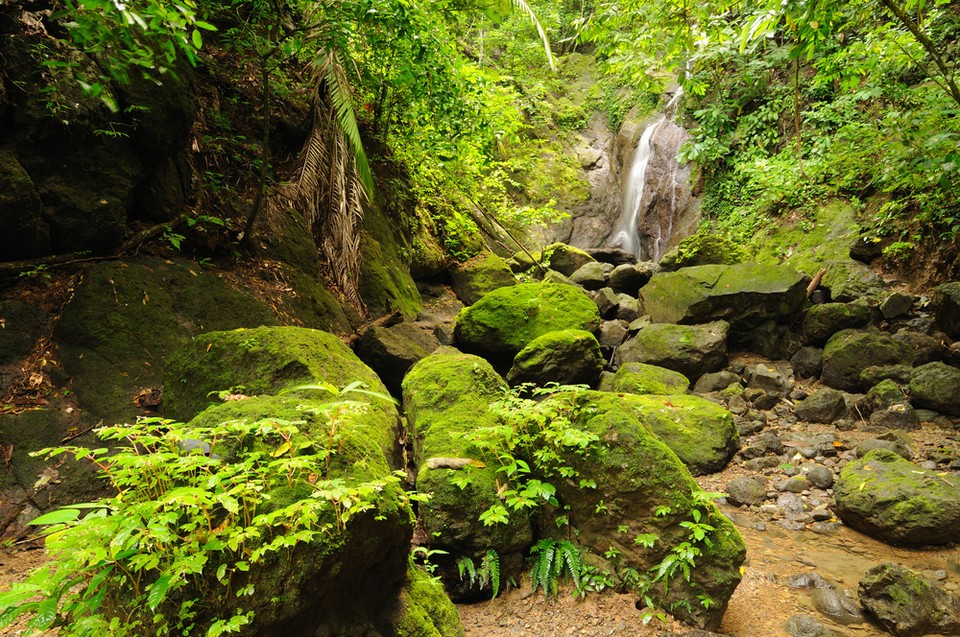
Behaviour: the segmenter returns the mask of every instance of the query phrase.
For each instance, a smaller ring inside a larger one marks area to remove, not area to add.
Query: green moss
[[[663,256],[659,264],[666,269],[675,269],[692,266],[715,264],[721,264],[730,265],[742,263],[748,260],[748,253],[742,246],[728,239],[710,234],[699,233],[682,240],[678,245]]]
[[[812,219],[787,222],[762,237],[755,237],[753,242],[760,246],[755,258],[758,263],[781,264],[813,276],[831,260],[848,259],[849,247],[858,233],[855,210],[844,202],[836,201],[817,210]]]
[[[863,326],[869,323],[871,316],[870,306],[862,301],[852,303],[829,303],[813,305],[807,309],[804,317],[803,326],[804,335],[809,342],[817,344],[822,344],[831,336],[840,330]]]
[[[625,363],[617,371],[600,389],[604,391],[617,392],[624,392],[636,394],[682,394],[687,392],[690,384],[689,379],[681,373],[653,365],[642,363]]]
[[[459,637],[463,635],[463,629],[456,608],[447,596],[441,584],[411,563],[408,569],[408,581],[401,599],[402,608],[399,617],[395,623],[397,637]]]
[[[284,267],[283,272],[295,292],[293,295],[283,295],[280,301],[291,308],[293,314],[302,326],[314,329],[318,329],[342,335],[352,333],[352,326],[344,308],[320,280],[312,276],[306,275],[291,267]]]
[[[566,276],[569,276],[583,265],[596,260],[581,249],[562,243],[554,243],[544,248],[542,252],[544,261],[548,262],[550,268],[557,271]]]
[[[508,382],[512,385],[531,382],[543,385],[549,382],[556,382],[562,384],[578,384],[595,385],[603,369],[603,358],[598,341],[592,333],[582,330],[568,329],[548,333],[535,339],[526,345],[517,355],[507,377]]]
[[[599,327],[599,312],[595,303],[581,290],[572,286],[552,283],[524,283],[495,290],[473,305],[460,311],[456,318],[455,335],[457,343],[467,350],[502,359],[514,356],[532,340],[550,332],[567,329],[594,331]]]
[[[491,253],[483,253],[461,264],[454,266],[451,270],[452,288],[463,303],[470,306],[486,294],[496,289],[516,284],[516,278],[503,258]]]
[[[184,421],[217,401],[208,394],[243,385],[246,395],[275,394],[294,385],[323,382],[341,388],[355,381],[361,381],[372,391],[387,394],[387,390],[375,373],[357,358],[355,354],[334,335],[322,331],[291,327],[264,328],[207,333],[184,345],[168,359],[164,376],[164,413],[168,417]],[[387,417],[397,414],[392,404],[382,399],[376,399],[371,403]],[[323,394],[313,393],[303,395],[314,399]],[[364,399],[360,394],[348,398]]]
[[[892,339],[889,335],[876,332],[860,332],[853,330],[843,330],[833,335],[824,347],[823,356],[823,371],[820,378],[828,386],[847,391],[859,391],[860,387],[860,375],[867,367],[909,363],[912,357],[912,351],[907,344]]]

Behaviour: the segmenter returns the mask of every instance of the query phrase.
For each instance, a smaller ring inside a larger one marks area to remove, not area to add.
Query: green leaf
[[[201,33],[199,29],[193,29],[191,36],[191,41],[194,46],[199,50],[202,46],[202,38]]]
[[[80,511],[74,508],[63,508],[40,516],[29,522],[30,525],[43,525],[62,524],[76,520],[80,516]]]
[[[171,574],[159,577],[158,580],[151,585],[147,598],[147,604],[150,610],[155,610],[163,599],[173,578]]]

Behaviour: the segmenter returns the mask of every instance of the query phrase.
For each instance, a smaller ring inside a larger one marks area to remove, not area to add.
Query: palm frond
[[[335,110],[338,126],[345,136],[356,163],[359,176],[367,191],[368,196],[373,194],[373,185],[371,171],[363,148],[357,123],[351,95],[351,89],[344,70],[337,58],[335,52],[330,52],[320,68],[320,72],[325,76],[326,87]]]
[[[510,0],[510,4],[516,9],[527,15],[532,25],[536,27],[539,36],[544,46],[545,53],[551,70],[556,70],[555,61],[550,46],[549,40],[533,8],[524,0]]]

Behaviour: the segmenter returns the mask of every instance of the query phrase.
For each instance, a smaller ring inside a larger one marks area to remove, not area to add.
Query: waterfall
[[[639,259],[657,261],[666,250],[674,231],[674,222],[681,190],[686,188],[684,181],[677,178],[680,167],[674,158],[686,136],[685,131],[671,122],[673,110],[683,92],[679,88],[665,108],[663,116],[645,130],[637,145],[629,172],[621,182],[622,202],[620,219],[609,243],[620,246],[623,250],[636,254]],[[664,168],[659,175],[648,176],[648,169],[655,160]]]

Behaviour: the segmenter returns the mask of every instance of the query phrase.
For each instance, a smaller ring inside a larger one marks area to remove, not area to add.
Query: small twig
[[[103,421],[101,420],[100,422],[85,429],[77,432],[71,435],[66,437],[61,440],[61,444],[63,444],[73,440],[89,432],[102,425]]]

